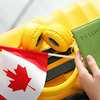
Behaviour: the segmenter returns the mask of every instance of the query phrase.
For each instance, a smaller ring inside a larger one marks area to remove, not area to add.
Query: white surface
[[[35,18],[47,15],[60,8],[62,8],[66,7],[70,5],[74,2],[78,1],[80,0],[0,0],[0,34],[5,32],[12,28],[13,26],[13,28],[21,25]],[[13,25],[14,23],[14,27]]]

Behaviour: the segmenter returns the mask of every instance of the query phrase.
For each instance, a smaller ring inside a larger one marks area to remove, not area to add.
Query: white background
[[[0,0],[0,34],[5,32],[11,29],[21,25],[35,18],[47,15],[60,8],[63,8],[68,6],[77,1],[80,1],[78,0]]]

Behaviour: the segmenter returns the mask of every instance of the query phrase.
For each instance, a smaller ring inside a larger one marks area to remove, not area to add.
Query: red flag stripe
[[[7,99],[0,94],[0,100],[7,100]]]
[[[27,50],[16,48],[4,46],[0,46],[0,49],[3,49],[17,56],[25,59],[30,62],[34,64],[40,69],[45,72],[47,72],[47,65],[48,57],[48,53],[47,53],[36,51]]]

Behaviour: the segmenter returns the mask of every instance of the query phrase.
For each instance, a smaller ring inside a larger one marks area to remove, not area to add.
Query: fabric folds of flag
[[[35,51],[25,50],[11,47],[1,46],[0,47],[1,52],[0,57],[0,98],[2,98],[4,100],[36,100],[39,96],[42,91],[43,88],[45,83],[46,75],[47,71],[47,67],[48,53],[41,52]]]

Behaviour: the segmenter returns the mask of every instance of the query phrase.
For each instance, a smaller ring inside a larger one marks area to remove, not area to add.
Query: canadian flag
[[[1,53],[0,56],[0,100],[37,100],[37,99],[42,91],[45,82],[47,69],[47,63],[48,53],[46,53],[35,51],[26,50],[15,48],[3,46],[0,46]]]

